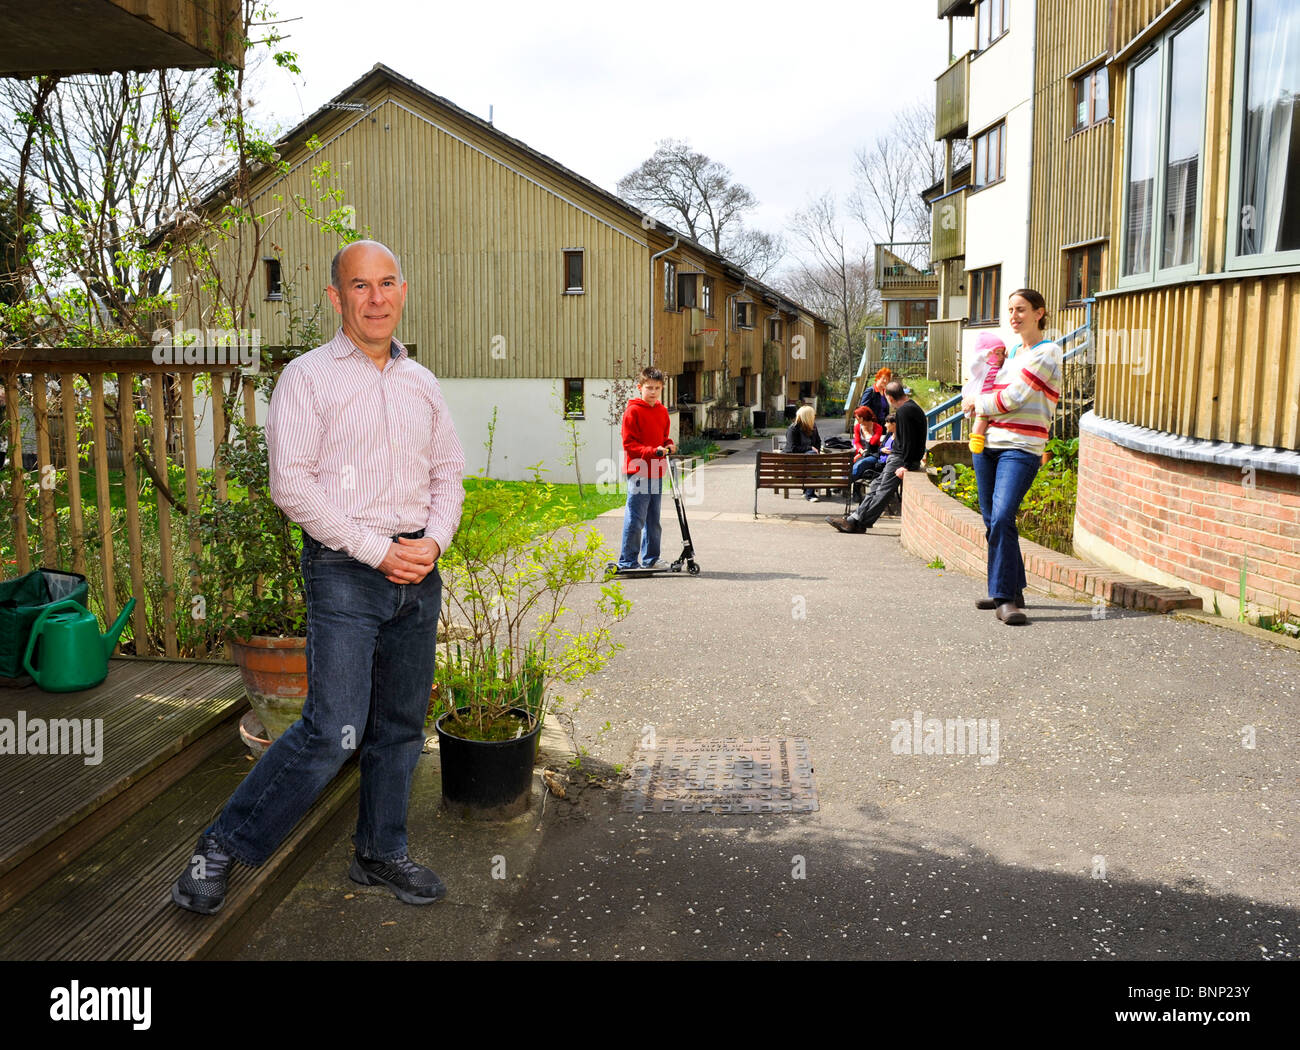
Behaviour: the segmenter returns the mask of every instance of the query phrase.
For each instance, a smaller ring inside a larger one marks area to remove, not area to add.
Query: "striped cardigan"
[[[1039,455],[1044,451],[1060,393],[1062,370],[1062,349],[1057,343],[1045,340],[1028,350],[1021,345],[1011,348],[990,393],[979,394],[974,399],[976,413],[989,416],[987,447],[991,449],[1019,448]]]

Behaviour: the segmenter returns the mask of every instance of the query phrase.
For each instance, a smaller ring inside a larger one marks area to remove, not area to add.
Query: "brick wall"
[[[982,517],[939,489],[923,472],[910,472],[903,487],[902,547],[928,563],[937,556],[943,559],[946,569],[959,571],[982,580],[987,580],[987,552]],[[1022,538],[1020,544],[1029,586],[1052,595],[1090,599],[1134,609],[1164,613],[1176,608],[1201,608],[1201,599],[1181,588],[1155,584],[1057,552]]]
[[[1084,432],[1080,438],[1079,492],[1076,513],[1076,547],[1088,546],[1093,557],[1100,557],[1100,542],[1153,572],[1143,573],[1163,580],[1176,579],[1208,600],[1217,595],[1221,611],[1236,610],[1243,557],[1247,559],[1247,600],[1263,611],[1300,610],[1300,477],[1261,471],[1245,474],[1240,468],[1191,462],[1130,450],[1097,435]]]

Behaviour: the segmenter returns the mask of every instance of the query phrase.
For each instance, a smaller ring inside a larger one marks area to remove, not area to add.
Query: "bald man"
[[[276,740],[238,787],[215,822],[201,834],[194,854],[171,889],[176,905],[210,915],[223,906],[233,861],[256,867],[268,859],[354,751],[360,750],[361,786],[350,878],[358,883],[385,886],[406,904],[431,904],[446,894],[439,876],[407,855],[406,816],[413,774],[424,743],[424,724],[433,678],[442,583],[435,563],[454,535],[462,509],[464,456],[436,378],[394,338],[408,292],[397,257],[379,242],[359,240],[334,256],[328,293],[341,322],[334,339],[289,362],[275,386],[266,422],[271,498],[303,531],[302,568],[307,605],[308,696],[300,719]]]

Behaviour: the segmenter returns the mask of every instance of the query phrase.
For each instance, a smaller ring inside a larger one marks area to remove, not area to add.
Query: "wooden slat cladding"
[[[322,148],[309,155],[296,146],[286,155],[292,166],[287,176],[258,182],[251,204],[260,215],[273,216],[261,255],[279,257],[282,277],[292,288],[287,302],[267,300],[260,273],[255,303],[262,344],[274,346],[289,341],[289,307],[305,316],[318,309],[324,337],[338,323],[325,293],[329,263],[339,244],[312,223],[287,217],[300,197],[320,212],[322,189],[311,186],[312,171],[327,162],[343,202],[355,209],[355,227],[390,245],[402,261],[410,292],[398,337],[418,347],[417,359],[445,378],[613,377],[636,370],[630,366],[649,352],[652,323],[656,365],[675,375],[689,359],[715,371],[721,366],[727,295],[738,287],[719,261],[684,243],[668,255],[681,273],[701,271],[714,278],[716,341],[711,349],[695,346],[688,315],[663,310],[663,262],[650,257],[673,242],[662,230],[644,228],[641,215],[620,205],[589,184],[407,85],[381,78],[357,89],[368,110],[342,112],[312,125]],[[583,293],[566,294],[565,250],[583,252]],[[744,333],[736,355],[760,359],[762,331],[755,342]],[[262,267],[248,245],[243,246],[242,269]],[[198,318],[204,303],[183,309],[185,318]]]
[[[1097,411],[1099,415],[1189,437],[1293,449],[1300,446],[1300,273],[1194,282],[1099,300],[1098,389]]]
[[[1165,12],[1184,0],[1108,0],[1099,6],[1114,8],[1112,33],[1113,37],[1111,46],[1113,51],[1118,52]],[[1084,4],[1067,4],[1062,6],[1077,6],[1082,8]]]
[[[1063,309],[1067,298],[1065,248],[1111,235],[1111,166],[1115,126],[1108,120],[1075,133],[1072,73],[1107,53],[1110,0],[1040,0],[1037,6],[1033,166],[1031,196],[1030,284],[1045,294],[1052,325],[1064,333],[1083,323],[1082,308]]]

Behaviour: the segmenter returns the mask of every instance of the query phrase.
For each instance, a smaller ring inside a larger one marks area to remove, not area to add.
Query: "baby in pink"
[[[964,394],[965,398],[972,399],[979,395],[993,392],[997,376],[1006,358],[1006,347],[1002,339],[993,332],[983,332],[978,336],[975,348],[977,353]],[[985,446],[985,436],[989,421],[987,416],[977,415],[972,425],[969,447],[972,453],[982,453]]]

